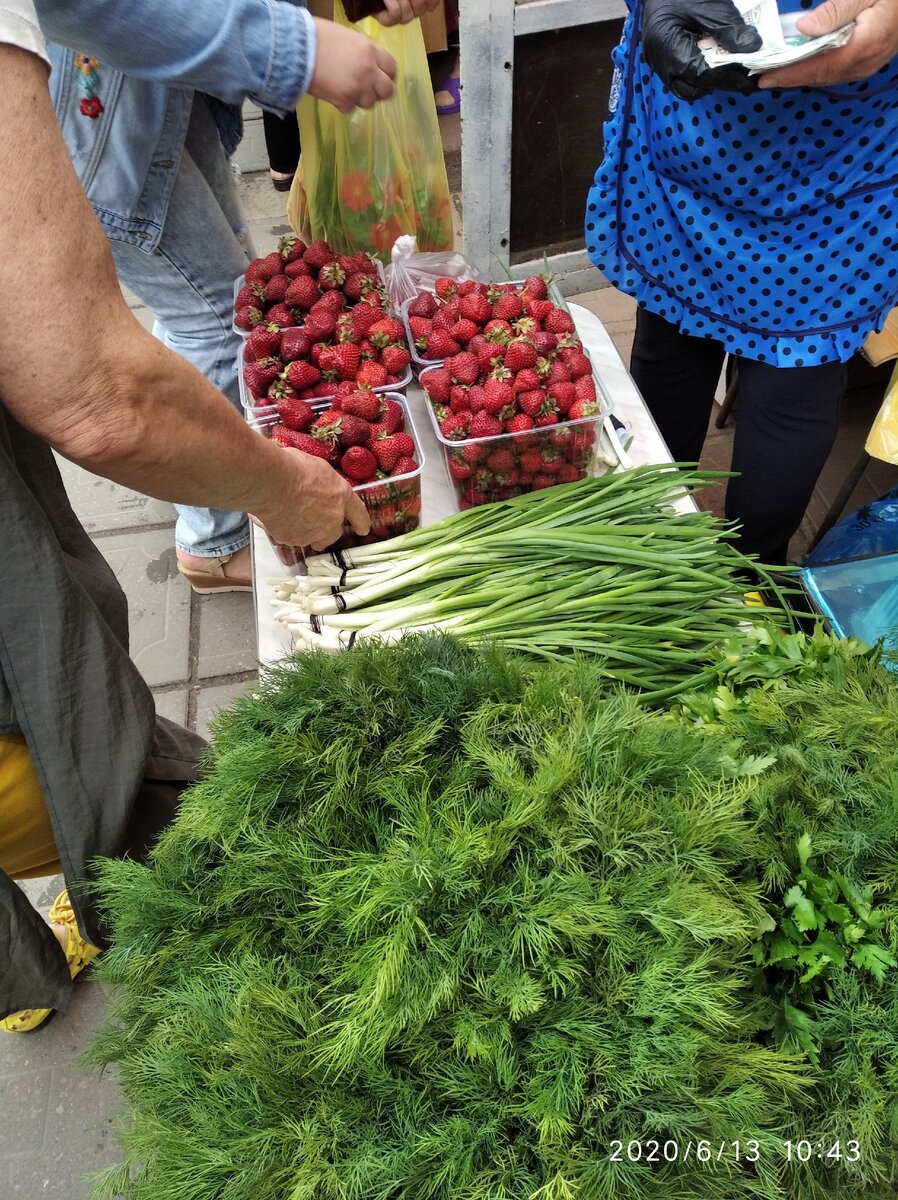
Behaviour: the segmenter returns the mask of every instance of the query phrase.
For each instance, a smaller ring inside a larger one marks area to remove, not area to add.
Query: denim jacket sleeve
[[[210,94],[227,103],[239,105],[248,97],[260,106],[284,114],[308,89],[314,71],[316,52],[315,24],[308,11],[289,0],[34,0],[41,26],[47,38],[88,54],[134,78],[173,85]]]

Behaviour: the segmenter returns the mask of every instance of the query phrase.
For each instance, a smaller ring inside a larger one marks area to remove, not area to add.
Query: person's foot
[[[284,173],[270,169],[269,173],[274,189],[280,192],[286,192],[290,190],[296,172]]]
[[[177,550],[178,571],[188,580],[195,591],[200,594],[218,592],[252,591],[252,563],[250,546],[246,546],[229,556],[207,557],[190,555]]]
[[[460,79],[457,66],[455,70],[446,81],[442,89],[435,92],[434,97],[438,115],[452,115],[460,112],[461,100],[461,90]]]

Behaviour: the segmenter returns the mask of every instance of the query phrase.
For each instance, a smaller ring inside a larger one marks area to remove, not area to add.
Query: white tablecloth
[[[571,303],[570,308],[579,334],[593,361],[597,373],[612,403],[614,414],[630,428],[632,439],[627,454],[634,465],[671,461],[669,452],[611,339],[598,317],[581,306]],[[271,604],[272,594],[268,579],[291,574],[291,570],[278,560],[265,534],[255,526],[253,533],[254,588],[258,657],[260,664],[272,663],[291,652],[291,639],[286,629],[274,620]],[[427,401],[417,384],[408,388],[408,399],[425,462],[422,477],[422,524],[433,523],[456,511],[455,494],[444,465],[443,453],[433,431],[425,406]]]

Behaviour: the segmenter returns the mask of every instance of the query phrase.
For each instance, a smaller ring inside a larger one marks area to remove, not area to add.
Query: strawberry
[[[301,359],[290,362],[285,369],[284,376],[291,386],[300,392],[317,384],[321,379],[321,371],[310,362]]]
[[[390,374],[400,376],[406,373],[411,361],[409,350],[404,346],[386,346],[381,353],[380,361]]]
[[[378,310],[366,304],[359,304],[350,309],[349,320],[355,333],[362,338],[366,337],[373,326],[379,322],[380,314]]]
[[[598,405],[595,400],[583,399],[577,399],[571,406],[567,415],[571,421],[578,420],[597,416],[600,410]]]
[[[459,308],[460,317],[481,327],[487,324],[493,316],[493,308],[486,296],[477,292],[466,294],[460,299]]]
[[[355,389],[341,400],[342,411],[366,420],[370,423],[378,420],[381,414],[382,408],[380,397],[369,389]]]
[[[333,290],[331,291],[325,291],[310,311],[316,312],[321,311],[329,313],[335,316],[345,308],[345,299],[340,291]]]
[[[518,433],[533,429],[535,424],[533,418],[524,413],[517,413],[505,423],[505,428],[507,432]]]
[[[440,277],[435,280],[434,289],[436,296],[443,300],[448,299],[456,295],[458,288],[457,280],[447,277]]]
[[[458,483],[470,479],[474,472],[473,467],[463,462],[459,462],[450,456],[447,463],[450,476],[453,482]]]
[[[479,365],[482,372],[491,372],[496,364],[504,361],[504,348],[494,343],[483,341],[476,351]]]
[[[597,395],[595,383],[592,374],[575,379],[576,397],[578,401],[595,403],[597,399]]]
[[[377,466],[388,474],[391,474],[402,455],[396,441],[396,436],[388,434],[372,440],[370,444],[371,451],[376,459]]]
[[[513,414],[515,394],[510,384],[506,381],[491,377],[485,381],[483,386],[484,394],[484,411],[493,416],[502,416],[506,418]]]
[[[487,339],[501,343],[506,344],[512,340],[515,335],[515,332],[511,324],[506,321],[494,319],[487,323],[483,330],[483,334]]]
[[[260,324],[255,327],[247,340],[244,350],[244,357],[246,362],[267,358],[278,355],[280,348],[282,337],[280,330],[276,326],[264,325]]]
[[[377,469],[377,460],[371,451],[360,445],[352,445],[340,459],[340,468],[344,474],[351,479],[359,481],[366,481],[372,477]]]
[[[552,333],[534,329],[528,336],[539,356],[544,357],[552,355],[556,349],[558,344],[558,336]]]
[[[471,279],[463,281],[459,283],[457,293],[460,298],[468,295],[475,294],[486,296],[487,292],[486,285],[476,280]]]
[[[472,321],[460,317],[451,327],[448,332],[460,345],[465,346],[470,342],[472,338],[478,334],[480,327]]]
[[[468,388],[462,385],[455,385],[450,389],[449,404],[450,411],[455,412],[473,411]]]
[[[276,426],[271,436],[280,443],[318,458],[329,459],[329,448],[308,433],[291,430],[284,426]]]
[[[503,423],[485,411],[481,411],[475,414],[471,421],[470,434],[471,438],[492,437],[497,436],[503,432]]]
[[[548,293],[548,288],[546,278],[540,275],[533,275],[526,278],[523,285],[523,290],[535,299],[543,301],[547,299]]]
[[[445,360],[460,352],[460,347],[448,332],[434,329],[428,336],[424,350],[424,357],[431,359],[440,359]]]
[[[280,361],[272,357],[252,362],[245,365],[243,374],[244,382],[251,393],[258,399],[266,396],[268,389],[280,373]]]
[[[518,405],[522,412],[536,420],[543,411],[546,401],[546,397],[545,392],[541,389],[534,389],[530,391],[518,393],[517,398]]]
[[[564,415],[568,413],[576,399],[576,388],[572,382],[560,382],[552,383],[547,387],[547,394],[555,403],[560,414]]]
[[[393,433],[404,430],[405,420],[404,413],[402,407],[396,400],[386,399],[384,403],[382,421],[385,426]]]
[[[284,426],[294,431],[305,432],[311,427],[314,420],[314,412],[309,404],[296,398],[280,400],[277,405],[278,414]]]
[[[294,235],[286,235],[280,239],[278,246],[279,252],[286,265],[301,259],[307,247],[305,243],[298,237]]]
[[[347,277],[345,272],[337,261],[329,262],[321,269],[318,280],[319,285],[322,289],[329,290],[333,290],[340,289],[345,282]]]
[[[309,276],[301,276],[290,282],[283,298],[290,307],[298,308],[304,310],[310,310],[316,302],[320,299],[321,293],[317,283]]]
[[[542,382],[536,370],[529,368],[525,368],[517,373],[515,377],[512,381],[513,390],[517,393],[536,389],[542,386]]]
[[[403,431],[398,431],[392,435],[395,444],[399,450],[400,457],[413,457],[416,451],[414,441],[409,434]]]
[[[448,404],[452,380],[451,372],[446,366],[429,370],[421,375],[420,382],[423,389],[434,404]]]
[[[346,298],[351,301],[356,302],[362,299],[369,289],[371,285],[370,277],[358,272],[348,274],[342,287],[343,293]]]
[[[572,350],[566,356],[564,361],[570,373],[571,377],[575,380],[592,375],[592,365],[590,360],[582,350]]]
[[[547,427],[558,424],[559,419],[558,411],[550,410],[542,413],[536,417],[536,426],[539,428]]]
[[[235,314],[245,307],[255,307],[263,309],[265,304],[265,288],[261,285],[244,285],[239,291],[235,297],[234,302],[234,308]]]
[[[537,474],[532,481],[532,490],[540,490],[554,486],[557,482],[555,478],[550,475],[544,474]]]
[[[265,315],[265,322],[271,324],[276,325],[281,328],[289,328],[296,325],[294,314],[290,307],[283,303],[279,303],[270,308]]]
[[[451,413],[440,422],[440,429],[443,437],[449,440],[461,440],[466,437],[470,428],[470,424],[466,419],[466,414],[462,413]]]
[[[492,452],[486,460],[486,466],[491,470],[497,473],[506,474],[514,470],[515,466],[515,456],[512,449],[505,447],[500,447]]]
[[[543,360],[549,363],[549,370],[545,377],[546,384],[558,382],[570,382],[573,378],[570,368],[565,362],[559,359],[549,360],[550,359]]]
[[[524,339],[516,339],[509,344],[505,353],[504,361],[509,370],[516,373],[526,368],[532,368],[536,366],[538,355],[532,343]]]
[[[523,304],[519,295],[512,291],[505,290],[493,306],[492,318],[507,322],[511,322],[523,315]]]
[[[337,433],[338,441],[345,447],[364,445],[369,441],[371,426],[369,422],[360,417],[342,412],[335,426]]]
[[[291,280],[299,278],[312,276],[312,270],[304,260],[301,258],[287,264],[284,268],[284,272]]]
[[[354,380],[361,360],[361,354],[358,346],[348,343],[343,343],[336,346],[330,347],[321,354],[319,361],[319,365],[323,371],[336,371],[338,380],[343,381],[349,381]]]
[[[291,280],[283,273],[279,273],[271,278],[266,284],[264,291],[266,304],[272,304],[281,302],[285,300],[286,293],[291,284]]]
[[[369,338],[377,347],[381,349],[390,344],[404,341],[405,333],[403,325],[395,319],[388,317],[381,317],[368,331]]]
[[[283,260],[278,252],[272,252],[264,257],[253,260],[246,268],[245,277],[248,282],[266,282],[282,271],[283,265]]]
[[[543,323],[546,331],[558,334],[575,333],[575,325],[570,315],[563,310],[556,307],[552,312],[548,314]]]
[[[333,337],[336,331],[336,321],[332,314],[320,310],[314,313],[310,312],[307,317],[303,329],[312,342],[324,342]]]
[[[263,320],[263,313],[260,307],[254,306],[249,306],[239,309],[235,314],[234,323],[237,328],[246,331],[250,331]]]
[[[409,318],[416,317],[431,319],[436,314],[438,307],[438,303],[433,293],[426,291],[421,293],[412,300],[408,307],[407,311]]]
[[[549,300],[536,300],[528,297],[525,301],[525,311],[530,317],[541,325],[552,312],[555,311],[555,307]]]
[[[319,271],[328,264],[334,261],[335,256],[326,241],[319,239],[309,244],[303,254],[304,261],[314,270]]]
[[[269,387],[266,396],[268,403],[275,406],[281,402],[297,398],[297,392],[281,374]]]
[[[305,359],[312,347],[312,342],[311,338],[304,329],[294,329],[284,329],[281,335],[281,358],[283,362],[293,362],[298,359]]]
[[[476,382],[480,373],[480,366],[476,356],[468,352],[460,352],[447,359],[445,365],[450,369],[454,382],[465,385],[470,385]]]
[[[533,449],[522,451],[519,461],[521,470],[530,475],[537,474],[542,470],[543,464],[543,457],[540,451]]]
[[[411,456],[404,456],[399,459],[393,471],[393,475],[396,476],[411,474],[419,469],[419,465],[415,459]]]
[[[385,386],[388,381],[388,373],[385,368],[378,363],[370,360],[362,362],[356,374],[356,382],[359,387],[377,388]]]

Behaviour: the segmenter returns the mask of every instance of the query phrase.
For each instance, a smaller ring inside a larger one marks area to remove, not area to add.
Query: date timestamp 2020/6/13
[[[756,1140],[719,1141],[707,1139],[690,1140],[685,1143],[675,1140],[620,1140],[612,1140],[609,1147],[609,1161],[624,1163],[666,1164],[695,1162],[700,1164],[731,1163],[758,1163],[769,1149]],[[835,1139],[823,1140],[799,1139],[781,1141],[780,1148],[783,1156],[788,1163],[808,1163],[814,1160],[831,1163],[855,1163],[861,1160],[861,1147],[859,1141]]]

